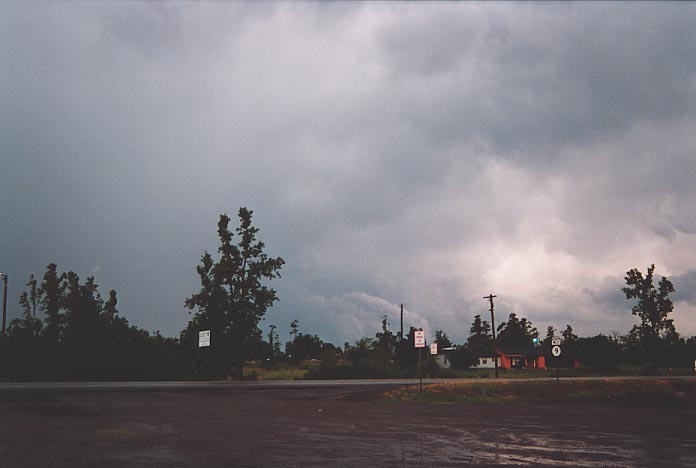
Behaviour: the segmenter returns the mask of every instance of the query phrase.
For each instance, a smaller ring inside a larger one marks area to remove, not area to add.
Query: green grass
[[[561,378],[566,377],[598,377],[621,376],[637,376],[644,375],[645,369],[639,365],[621,365],[618,369],[612,370],[602,370],[586,368],[559,368],[558,373]],[[515,369],[499,369],[499,377],[507,379],[547,378],[556,376],[556,368],[551,367],[545,370],[543,369],[527,369],[523,370]],[[452,369],[447,369],[443,377],[468,378],[492,378],[496,375],[494,369],[472,369],[465,371],[456,371]],[[667,368],[657,368],[657,377],[680,376],[690,376],[694,374],[692,369],[688,368],[673,368],[671,371]]]
[[[305,378],[309,370],[318,368],[319,364],[315,362],[307,362],[300,364],[280,364],[269,366],[263,363],[252,363],[245,367],[245,380],[257,380],[261,381],[276,380],[301,380]],[[611,371],[603,371],[584,368],[577,369],[561,368],[557,371],[561,379],[569,377],[598,377],[621,376],[635,376],[642,375],[643,370],[641,366],[635,365],[623,365],[619,369]],[[499,378],[507,379],[552,378],[556,376],[556,368],[546,369],[530,369],[526,370],[510,369],[499,369]],[[444,378],[470,379],[474,380],[483,379],[492,379],[496,376],[494,369],[470,369],[465,371],[452,369],[442,369],[439,377]],[[692,369],[682,368],[674,368],[671,376],[688,376],[693,374]],[[657,370],[659,376],[668,376],[670,370],[661,368]]]
[[[548,378],[556,376],[556,368],[550,368],[548,369],[527,369],[523,370],[515,369],[499,369],[499,377],[506,379]],[[582,369],[559,368],[558,373],[560,377],[578,377],[597,376],[618,375],[616,371],[612,372],[606,372]],[[473,378],[495,378],[495,369],[471,369],[466,371],[458,371],[453,375],[445,374],[444,377]]]
[[[272,367],[250,365],[246,367],[244,372],[245,380],[256,380],[260,381],[281,380],[303,380],[308,371],[309,367],[301,365],[294,366],[292,365],[287,365]]]

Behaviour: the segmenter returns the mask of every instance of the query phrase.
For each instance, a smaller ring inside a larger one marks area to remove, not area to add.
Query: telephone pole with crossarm
[[[489,300],[490,302],[491,322],[493,342],[493,352],[495,367],[495,378],[498,379],[498,360],[496,344],[496,331],[494,317],[494,305],[493,298],[498,297],[492,293],[487,296],[482,297]]]

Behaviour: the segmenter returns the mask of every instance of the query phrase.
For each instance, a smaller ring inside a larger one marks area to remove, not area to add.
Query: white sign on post
[[[418,348],[424,348],[425,346],[425,332],[421,330],[417,331],[415,331],[415,347]]]
[[[432,343],[430,346],[430,354],[435,355],[439,354],[438,353],[438,347],[437,343]]]
[[[561,339],[558,337],[553,337],[551,342],[552,346],[560,346],[561,342]]]
[[[209,347],[210,345],[210,330],[205,330],[207,331],[200,331],[199,334],[199,347]]]
[[[559,357],[561,354],[561,347],[559,346],[553,346],[551,352],[552,350],[552,355],[555,357]]]

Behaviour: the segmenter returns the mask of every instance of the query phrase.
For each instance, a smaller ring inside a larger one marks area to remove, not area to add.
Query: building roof
[[[542,356],[546,354],[543,348],[544,347],[498,347],[497,351],[504,354],[508,356],[535,357]]]

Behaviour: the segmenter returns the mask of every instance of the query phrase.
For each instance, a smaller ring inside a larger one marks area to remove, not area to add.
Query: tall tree
[[[532,322],[525,318],[518,319],[516,313],[511,313],[507,322],[502,322],[498,327],[498,343],[502,346],[519,346],[521,347],[532,346],[534,338],[538,338],[538,333],[537,328],[533,327]]]
[[[242,207],[238,213],[239,225],[233,233],[229,228],[230,218],[225,214],[221,215],[218,224],[218,234],[220,241],[218,252],[220,256],[216,263],[208,252],[204,252],[197,270],[201,283],[201,290],[186,300],[186,307],[198,310],[181,337],[192,346],[198,330],[211,329],[211,351],[203,365],[205,374],[212,377],[221,377],[232,372],[241,380],[245,362],[261,341],[261,331],[257,325],[268,309],[278,299],[275,291],[262,283],[280,276],[279,271],[284,263],[283,258],[269,258],[264,251],[265,244],[255,239],[259,229],[252,225],[252,211]],[[236,233],[237,243],[232,242]]]
[[[548,345],[551,345],[552,340],[555,335],[556,337],[556,330],[554,326],[550,325],[547,328],[546,337],[545,335],[544,343]]]
[[[297,362],[301,362],[308,359],[318,359],[322,357],[323,341],[318,336],[300,333],[291,341],[286,343],[285,352],[288,358],[292,361]]]
[[[62,335],[63,325],[63,317],[61,311],[63,305],[65,286],[63,283],[64,274],[58,274],[57,265],[51,262],[48,266],[38,290],[39,298],[40,310],[44,313],[46,325],[44,331],[44,336],[47,347],[47,351],[50,359],[56,359],[55,352]]]
[[[453,344],[447,334],[442,330],[437,330],[435,333],[435,341],[437,344],[439,350],[446,348],[452,348]]]
[[[151,336],[148,332],[129,325],[126,319],[118,315],[116,290],[110,291],[106,302],[100,296],[94,278],[88,278],[83,284],[75,272],[59,273],[56,264],[49,264],[40,285],[32,274],[27,284],[28,288],[20,296],[21,317],[12,322],[9,335],[13,358],[9,374],[21,379],[119,379],[174,378],[178,376],[176,367],[177,349],[177,340],[164,338],[158,333]],[[43,324],[38,311],[43,311]]]
[[[493,352],[492,345],[492,337],[491,326],[486,320],[482,320],[480,315],[475,315],[474,320],[471,325],[470,330],[470,335],[467,341],[467,345],[472,354],[476,357],[490,356]]]
[[[625,275],[626,287],[621,288],[628,300],[639,299],[632,309],[632,314],[637,316],[641,319],[641,323],[635,331],[639,338],[642,350],[655,359],[663,347],[679,340],[673,321],[668,316],[673,310],[673,303],[669,298],[669,294],[675,292],[674,286],[666,277],[662,276],[656,289],[653,282],[655,265],[651,264],[648,268],[645,276],[636,268],[629,270]]]
[[[32,341],[36,341],[43,326],[41,320],[36,318],[37,306],[39,299],[39,291],[37,287],[37,281],[32,273],[29,280],[25,285],[29,287],[29,291],[21,292],[19,301],[22,312],[22,316],[20,321],[16,322],[16,325],[29,333],[32,337]]]
[[[573,332],[573,327],[572,329],[571,325],[567,324],[566,329],[561,332],[563,339],[564,344],[568,344],[570,343],[578,340],[578,336]]]
[[[268,336],[269,338],[270,358],[271,362],[275,362],[275,361],[280,354],[280,344],[279,340],[278,333],[275,331],[277,327],[272,323],[269,327],[269,332]]]
[[[29,288],[29,292],[25,291],[20,294],[20,298],[19,300],[23,315],[32,318],[36,318],[37,305],[39,294],[37,288],[37,281],[32,273],[29,280],[26,284]]]
[[[64,320],[65,325],[62,345],[64,349],[69,376],[73,378],[95,378],[100,370],[99,354],[103,354],[104,344],[98,333],[100,326],[102,307],[103,302],[97,291],[98,287],[93,277],[88,277],[83,284],[80,284],[80,278],[75,272],[69,271],[65,277],[66,287],[64,301],[65,316]]]
[[[389,329],[389,325],[386,314],[385,316],[384,314],[382,322],[382,328],[380,332],[377,332],[375,336],[376,340],[375,346],[386,353],[393,353],[396,347],[398,337],[392,333]]]

